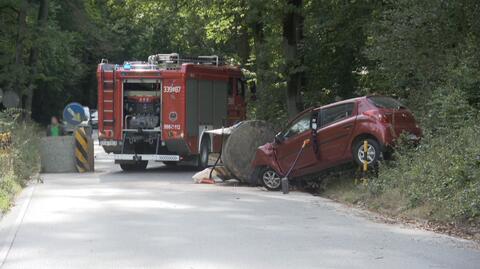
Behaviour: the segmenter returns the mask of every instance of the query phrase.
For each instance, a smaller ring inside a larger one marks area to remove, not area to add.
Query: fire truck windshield
[[[131,91],[158,91],[161,89],[160,84],[161,83],[124,83],[124,92]]]

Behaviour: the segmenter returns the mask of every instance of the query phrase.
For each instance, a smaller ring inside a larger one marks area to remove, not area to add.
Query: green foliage
[[[364,87],[361,92],[377,92],[406,98],[406,102],[415,113],[424,131],[424,137],[419,147],[401,146],[397,149],[394,162],[383,164],[380,169],[380,178],[369,181],[368,190],[370,203],[385,208],[390,195],[395,192],[401,196],[396,205],[406,211],[425,210],[420,217],[431,218],[442,221],[479,219],[480,167],[477,158],[480,154],[479,99],[480,86],[478,66],[480,56],[477,47],[480,31],[478,19],[479,1],[424,1],[400,0],[398,1],[387,1],[373,10],[371,20],[367,27],[366,45],[363,51],[370,63],[365,64],[368,68],[367,73],[359,82]]]
[[[374,10],[379,7],[380,1],[341,1],[321,0],[309,2],[306,7],[305,36],[305,64],[308,71],[308,89],[304,99],[307,107],[316,103],[325,103],[333,101],[336,97],[347,98],[353,97],[357,91],[361,91],[361,71],[369,66],[369,61],[362,52],[366,44],[366,27],[372,20]]]
[[[442,87],[433,93],[431,99],[422,109],[425,111],[419,119],[425,130],[433,135],[439,135],[448,134],[453,129],[459,129],[474,123],[474,120],[478,111],[470,105],[467,99],[467,94],[463,91],[456,88],[446,87]]]
[[[14,196],[29,179],[40,171],[39,144],[38,128],[32,122],[24,121],[25,112],[21,110],[12,109],[0,112],[0,132],[10,132],[12,137],[12,145],[6,150],[0,151],[0,211],[4,211],[8,209],[10,202]]]
[[[447,85],[452,85],[470,93],[469,102],[478,102],[478,88],[479,84],[478,67],[478,62],[480,55],[476,47],[480,32],[477,13],[480,4],[476,1],[447,1],[437,0],[429,1],[400,0],[396,1],[388,1],[374,12],[374,16],[368,28],[367,45],[365,51],[366,56],[375,63],[369,70],[369,74],[366,86],[374,86],[378,91],[388,94],[395,94],[401,97],[410,97],[411,106],[420,107],[430,98],[431,93]]]
[[[285,124],[288,120],[286,112],[286,108],[284,102],[284,92],[275,87],[270,87],[262,90],[258,95],[258,100],[248,103],[248,113],[247,117],[251,119],[266,119],[273,124],[279,129],[285,127]]]
[[[0,182],[0,212],[4,212],[8,210],[10,206],[15,194],[16,194],[21,190],[21,186],[20,185],[11,175],[6,175]]]

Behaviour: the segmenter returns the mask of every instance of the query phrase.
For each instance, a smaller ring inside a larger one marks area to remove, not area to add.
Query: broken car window
[[[284,137],[287,138],[292,137],[294,136],[310,129],[310,113],[306,113],[306,114],[297,119],[284,133]]]

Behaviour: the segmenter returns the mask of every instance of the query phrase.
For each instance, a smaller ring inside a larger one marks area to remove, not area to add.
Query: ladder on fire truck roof
[[[114,101],[115,97],[114,91],[115,87],[115,79],[114,64],[108,64],[108,60],[102,59],[101,63],[106,64],[102,66],[101,75],[102,79],[101,80],[103,84],[102,87],[102,115],[101,120],[102,118],[103,127],[105,132],[113,132],[114,124],[114,114],[113,116],[115,103]],[[106,72],[108,73],[108,79],[107,77]]]
[[[158,65],[175,65],[180,66],[181,64],[188,63],[196,64],[207,65],[219,66],[226,65],[226,63],[224,59],[216,55],[205,56],[189,57],[182,57],[177,53],[171,53],[169,54],[158,54],[152,55],[148,57],[148,63]]]

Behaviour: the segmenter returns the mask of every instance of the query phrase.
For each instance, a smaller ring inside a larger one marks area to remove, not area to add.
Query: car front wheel
[[[268,167],[264,169],[259,173],[259,177],[260,181],[264,187],[271,191],[276,191],[280,190],[281,186],[281,178],[279,174],[275,171],[272,169]]]
[[[178,162],[174,161],[163,161],[163,164],[167,167],[176,167],[178,164]]]

